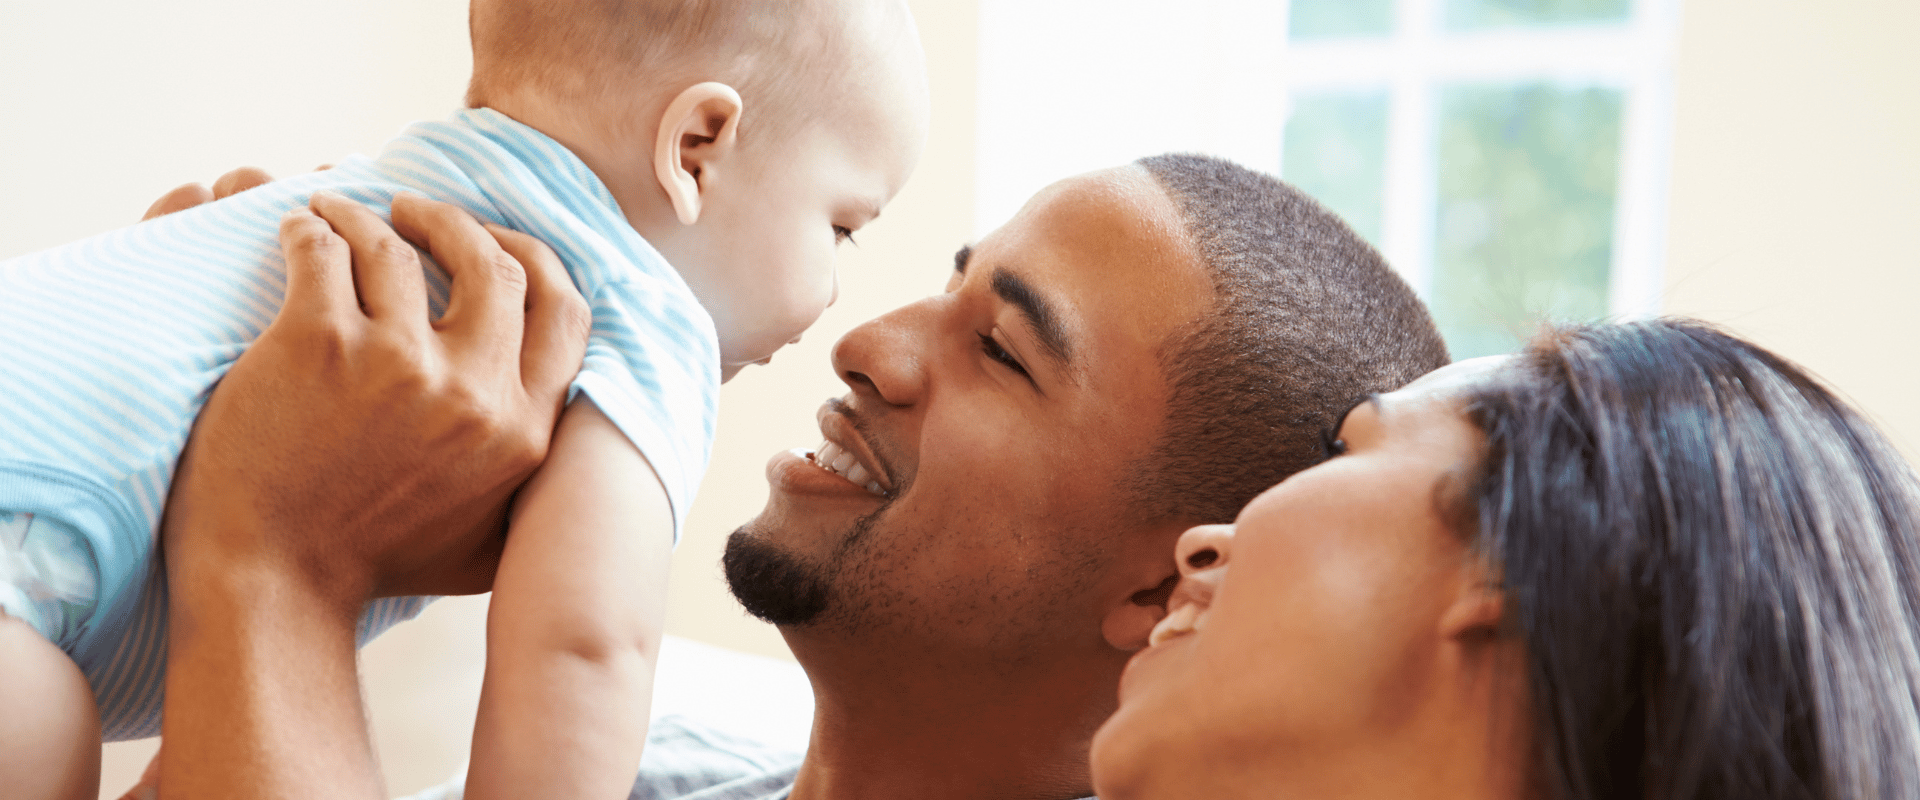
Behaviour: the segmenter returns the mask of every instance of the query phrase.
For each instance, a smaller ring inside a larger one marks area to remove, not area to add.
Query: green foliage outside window
[[[1443,17],[1445,27],[1451,30],[1464,31],[1517,26],[1626,21],[1631,13],[1631,0],[1447,0]]]
[[[1305,39],[1368,36],[1383,36],[1391,32],[1393,25],[1393,0],[1293,0],[1289,10],[1290,39]]]
[[[1388,100],[1385,90],[1355,92],[1335,92],[1295,95],[1285,131],[1282,168],[1286,179],[1325,204],[1377,247],[1381,241]]]
[[[1433,273],[1429,296],[1435,316],[1456,358],[1511,351],[1544,319],[1591,320],[1607,315],[1623,98],[1621,90],[1532,84],[1447,88],[1440,95],[1436,161],[1439,169]]]

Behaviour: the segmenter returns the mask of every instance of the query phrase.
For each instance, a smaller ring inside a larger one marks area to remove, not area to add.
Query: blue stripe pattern
[[[585,392],[634,443],[660,477],[673,509],[675,540],[709,458],[717,408],[719,350],[712,322],[677,273],[626,221],[605,185],[561,144],[495,111],[474,108],[443,121],[414,124],[373,159],[355,157],[328,171],[276,182],[234,197],[57,248],[0,262],[0,508],[80,531],[87,551],[74,556],[96,573],[99,596],[89,617],[73,630],[44,631],[78,662],[94,687],[107,740],[157,734],[164,662],[166,586],[151,556],[171,474],[192,422],[215,382],[276,315],[285,290],[285,266],[276,235],[281,216],[320,189],[333,190],[387,215],[395,192],[412,191],[457,204],[484,220],[533,234],[555,250],[593,309],[593,336],[569,398]],[[393,598],[374,605],[361,623],[362,641],[423,608],[423,598]],[[433,314],[446,308],[447,277],[425,257]]]

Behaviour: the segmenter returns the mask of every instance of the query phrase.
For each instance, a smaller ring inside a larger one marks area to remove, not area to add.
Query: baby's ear
[[[686,88],[668,104],[659,124],[653,161],[656,176],[682,224],[691,225],[698,221],[702,208],[703,182],[711,178],[712,171],[736,150],[738,125],[743,111],[743,102],[738,92],[728,85],[716,82],[704,82]]]

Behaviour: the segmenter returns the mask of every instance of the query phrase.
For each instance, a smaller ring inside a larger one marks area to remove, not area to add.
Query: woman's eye
[[[1343,455],[1347,452],[1347,443],[1343,440],[1330,432],[1323,437],[1324,449],[1328,458],[1337,457]]]
[[[990,335],[983,333],[978,335],[983,352],[991,359],[1001,363],[1024,377],[1031,378],[1027,370],[1006,350]]]
[[[853,231],[845,226],[835,225],[833,227],[836,245],[843,242],[858,244],[853,241]]]

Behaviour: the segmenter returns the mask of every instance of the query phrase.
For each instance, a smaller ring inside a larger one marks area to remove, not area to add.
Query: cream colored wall
[[[131,223],[159,193],[188,180],[205,180],[244,163],[284,173],[303,171],[347,153],[373,151],[408,120],[440,116],[459,102],[469,68],[463,0],[331,0],[325,3],[286,3],[251,0],[190,0],[161,3],[130,0],[72,3],[0,0],[0,204],[0,258]]]
[[[1793,0],[1685,0],[1679,45],[1665,309],[1721,322],[1812,368],[1875,416],[1912,456],[1920,456],[1920,200],[1920,55],[1911,38],[1920,27],[1920,5],[1904,0],[1856,0],[1812,3]]]
[[[0,259],[132,223],[157,195],[187,180],[207,181],[235,165],[254,164],[288,175],[353,152],[371,152],[409,120],[440,116],[457,106],[469,66],[463,0],[334,0],[328,3],[264,3],[254,0],[70,3],[0,2]],[[738,649],[787,657],[784,645],[772,628],[744,617],[726,594],[716,564],[725,535],[762,505],[762,464],[774,450],[818,442],[812,413],[820,401],[843,390],[826,363],[831,345],[848,327],[942,288],[954,249],[972,233],[976,1],[913,0],[929,60],[935,113],[928,151],[911,183],[841,261],[842,297],[799,346],[782,353],[770,367],[749,369],[723,390],[721,430],[712,465],[675,560],[669,631]],[[464,759],[480,677],[485,597],[444,600],[367,648],[363,658],[369,704],[389,787],[400,794],[444,779]],[[101,796],[117,797],[137,776],[154,750],[152,741],[109,746]]]

